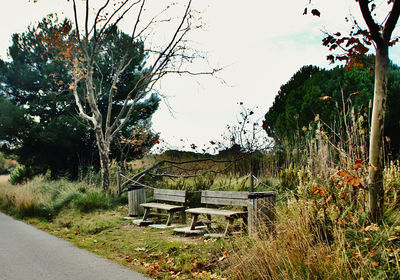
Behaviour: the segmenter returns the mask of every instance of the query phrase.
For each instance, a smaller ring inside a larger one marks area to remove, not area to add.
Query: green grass
[[[77,246],[88,250],[127,267],[146,274],[155,279],[195,279],[193,275],[205,275],[201,279],[212,279],[208,276],[215,274],[217,279],[223,279],[222,270],[218,265],[224,262],[217,262],[223,256],[223,252],[231,250],[230,240],[209,240],[202,237],[185,237],[174,235],[172,229],[162,230],[135,226],[129,221],[122,218],[128,211],[127,207],[118,207],[112,210],[99,210],[88,213],[83,213],[77,210],[60,212],[57,218],[50,222],[36,218],[27,218],[26,221],[57,236],[73,242]]]
[[[118,204],[125,199],[117,199],[82,183],[73,183],[62,180],[51,182],[38,178],[27,184],[12,186],[0,178],[0,206],[4,211],[24,219],[40,228],[127,267],[145,273],[154,279],[241,279],[245,280],[278,279],[400,279],[400,222],[398,193],[400,193],[400,170],[397,164],[390,166],[385,173],[386,201],[386,210],[382,225],[371,224],[365,210],[366,192],[359,190],[356,202],[352,202],[349,197],[339,197],[342,191],[338,182],[322,183],[298,171],[299,183],[295,190],[278,185],[278,181],[270,179],[262,181],[278,191],[276,234],[253,240],[244,235],[227,239],[208,239],[201,237],[186,237],[174,234],[171,229],[163,230],[135,226],[129,221],[122,218],[128,213],[127,206]],[[220,186],[238,179],[220,177],[213,180],[213,186]],[[187,180],[196,189],[211,178],[204,178],[200,180]],[[324,194],[312,192],[315,186],[325,189]],[[182,187],[178,184],[169,186],[177,188]],[[232,184],[239,188],[243,187],[239,184]],[[265,231],[260,227],[260,233]]]
[[[62,180],[53,182],[48,182],[38,177],[33,181],[25,185],[12,186],[5,182],[0,182],[0,207],[6,212],[22,219],[52,234],[69,241],[80,247],[88,250],[127,267],[146,274],[155,279],[223,279],[223,263],[227,261],[223,254],[231,249],[231,240],[224,240],[206,239],[202,237],[186,237],[173,234],[172,229],[160,230],[135,226],[129,221],[122,218],[128,214],[127,205],[118,206],[117,202],[122,200],[113,198],[96,189],[87,188],[81,184],[73,183]],[[222,256],[224,260],[218,261]]]

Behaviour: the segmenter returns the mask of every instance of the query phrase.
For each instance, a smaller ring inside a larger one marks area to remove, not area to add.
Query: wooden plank
[[[185,203],[186,199],[186,191],[178,190],[157,189],[154,189],[154,196],[153,194],[154,199],[158,200],[169,201],[174,202]]]
[[[186,200],[185,197],[179,196],[173,196],[165,194],[154,194],[154,199],[162,201],[176,202],[181,203],[185,203]]]
[[[222,205],[237,206],[243,206],[247,207],[248,205],[248,198],[249,192],[242,192],[222,191],[202,191],[201,202],[201,203],[206,204]]]
[[[187,213],[196,214],[214,215],[218,215],[228,217],[239,216],[244,215],[248,212],[242,211],[224,210],[209,208],[194,208],[190,209],[187,209],[186,211]]]
[[[179,210],[184,208],[184,206],[175,205],[159,203],[144,203],[140,205],[145,208],[150,208],[166,210],[168,211],[173,210]]]
[[[201,203],[206,204],[220,205],[233,206],[242,206],[247,207],[248,205],[248,199],[239,199],[211,197],[203,197],[202,195],[201,199]]]
[[[204,190],[206,191],[202,191],[202,196],[210,197],[223,198],[242,199],[248,199],[249,192],[230,191],[216,191]]]
[[[184,190],[179,190],[163,189],[154,189],[154,194],[166,194],[174,196],[186,196],[186,191]]]

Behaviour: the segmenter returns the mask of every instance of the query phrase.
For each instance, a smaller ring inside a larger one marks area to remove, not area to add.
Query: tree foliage
[[[54,45],[50,46],[48,41],[42,38],[49,38],[49,33],[53,36],[60,36],[65,39],[67,45],[73,46],[72,34],[72,25],[68,20],[60,21],[54,16],[47,16],[37,26],[29,27],[27,31],[21,34],[14,34],[12,38],[12,44],[9,49],[10,61],[0,61],[1,67],[1,90],[5,96],[0,99],[0,138],[8,143],[6,150],[18,156],[18,161],[35,172],[45,172],[50,168],[53,177],[63,176],[67,175],[73,178],[77,178],[79,166],[91,165],[98,166],[98,153],[94,132],[90,130],[86,121],[76,114],[77,109],[74,98],[69,89],[72,74],[61,55],[67,55],[71,48],[66,47],[64,54],[57,52]],[[109,60],[119,53],[124,51],[126,42],[130,36],[114,29],[112,42],[103,49],[107,53],[97,61],[102,70],[103,76],[96,75],[94,79],[96,84],[105,83],[105,91],[99,107],[101,112],[107,112],[107,89],[111,87],[110,77],[113,70]],[[160,100],[154,94],[137,105],[126,125],[120,132],[120,137],[130,137],[135,129],[140,126],[148,130],[151,123],[152,114],[156,111]],[[127,88],[137,80],[138,73],[143,70],[144,56],[143,46],[139,44],[137,48],[131,49],[137,58],[131,65],[120,79],[118,85],[119,90],[113,101],[115,106],[122,106],[121,102],[127,94]],[[154,143],[148,141],[140,146],[140,152],[130,153],[131,156],[141,156],[145,150],[149,149]],[[111,145],[112,158],[118,158],[119,150],[117,145]],[[79,88],[80,93],[84,90]]]
[[[368,67],[355,67],[349,70],[344,67],[336,67],[331,70],[321,69],[312,65],[300,68],[286,84],[282,85],[275,99],[273,104],[266,114],[264,121],[264,128],[270,137],[274,138],[277,144],[288,143],[293,145],[298,141],[298,137],[304,137],[303,127],[308,127],[318,114],[321,120],[329,125],[333,124],[342,108],[343,99],[349,100],[356,111],[368,109],[373,96],[374,80],[373,74]],[[400,95],[400,85],[398,81],[400,74],[399,68],[393,64],[389,72],[388,93],[388,105],[386,109],[385,135],[390,139],[390,151],[394,157],[399,155],[400,150],[400,140],[397,132],[399,128],[400,114],[400,110],[396,103]],[[365,61],[372,61],[366,58]]]

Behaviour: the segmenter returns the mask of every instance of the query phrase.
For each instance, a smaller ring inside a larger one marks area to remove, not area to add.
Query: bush
[[[9,182],[12,184],[20,184],[26,181],[30,176],[29,168],[28,168],[23,165],[21,165],[14,169],[10,176]]]
[[[82,193],[78,196],[74,202],[76,208],[83,212],[89,212],[98,209],[107,209],[111,208],[112,204],[112,200],[110,196],[100,190],[94,189],[90,190],[89,189],[86,193]]]

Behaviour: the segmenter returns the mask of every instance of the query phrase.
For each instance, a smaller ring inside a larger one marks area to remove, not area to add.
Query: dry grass
[[[322,232],[315,223],[315,219],[310,216],[307,209],[309,205],[302,203],[293,202],[293,204],[278,212],[278,220],[276,224],[276,236],[263,237],[256,240],[243,240],[243,244],[239,245],[239,248],[234,257],[230,258],[231,264],[229,274],[233,275],[232,279],[255,280],[264,279],[354,279],[355,271],[353,271],[347,258],[344,254],[345,250],[340,236],[336,236],[338,242],[332,244],[329,240],[326,233]],[[259,232],[265,232],[261,228]]]
[[[297,196],[289,199],[286,205],[282,204],[277,208],[276,234],[272,236],[264,236],[256,240],[243,239],[236,249],[236,254],[229,258],[231,265],[228,273],[234,279],[252,280],[267,279],[400,279],[400,216],[398,211],[400,188],[400,167],[398,163],[393,163],[385,169],[385,177],[386,208],[383,222],[380,226],[370,223],[365,205],[367,201],[365,198],[366,192],[361,190],[357,192],[354,201],[347,195],[340,196],[343,189],[339,182],[324,186],[318,185],[313,179],[301,180],[298,189]],[[319,186],[319,192],[313,192],[315,186]],[[298,170],[298,176],[303,177],[302,170]],[[259,230],[264,233],[264,228]]]
[[[8,185],[9,183],[8,184],[9,175],[0,175],[0,186],[2,187]]]

